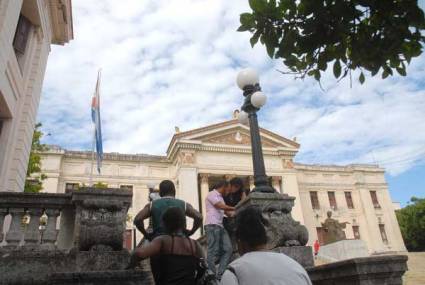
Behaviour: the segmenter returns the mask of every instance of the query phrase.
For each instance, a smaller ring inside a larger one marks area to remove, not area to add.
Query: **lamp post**
[[[237,84],[243,91],[243,95],[245,99],[238,118],[240,122],[245,124],[249,122],[251,141],[254,176],[254,187],[253,191],[255,192],[272,193],[277,191],[269,184],[267,175],[266,174],[262,148],[260,133],[258,124],[257,113],[260,109],[265,104],[267,99],[265,95],[261,90],[259,83],[259,78],[257,72],[250,67],[239,72],[237,76]]]

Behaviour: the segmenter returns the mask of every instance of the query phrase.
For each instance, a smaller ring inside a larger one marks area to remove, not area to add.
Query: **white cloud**
[[[311,79],[300,81],[280,74],[275,69],[282,69],[282,62],[269,60],[263,46],[250,47],[248,34],[236,32],[240,13],[248,11],[247,1],[203,0],[144,1],[137,0],[119,1],[95,1],[73,0],[73,10],[75,40],[64,47],[53,47],[48,64],[38,121],[43,122],[45,131],[51,133],[45,142],[58,144],[68,148],[89,148],[91,144],[90,104],[98,67],[102,67],[101,107],[105,151],[163,154],[176,126],[185,130],[229,119],[233,110],[242,104],[242,96],[235,83],[236,72],[242,67],[252,66],[260,70],[263,89],[268,93],[270,103],[261,111],[260,118],[263,126],[290,138],[297,136],[302,145],[298,161],[316,163],[341,163],[382,161],[391,173],[396,174],[407,170],[417,162],[409,158],[420,156],[421,146],[425,146],[425,93],[423,89],[425,57],[423,56],[409,67],[407,78],[396,77],[390,80],[368,79],[363,87],[355,81],[351,89],[347,80],[337,84],[330,74],[325,76],[323,83],[324,91]]]

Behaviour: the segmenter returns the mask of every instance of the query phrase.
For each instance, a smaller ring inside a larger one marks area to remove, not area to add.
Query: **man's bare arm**
[[[188,234],[191,235],[195,233],[202,225],[202,222],[203,218],[201,214],[201,213],[194,209],[192,205],[188,203],[186,203],[186,215],[194,220],[192,229],[190,230]]]
[[[217,202],[219,203],[214,204],[214,208],[215,207],[222,210],[227,211],[234,211],[235,209],[235,207],[229,206],[222,202]]]
[[[150,204],[147,204],[135,217],[133,222],[137,229],[146,237],[148,237],[148,234],[145,228],[144,224],[144,220],[150,217],[151,216],[150,209]]]

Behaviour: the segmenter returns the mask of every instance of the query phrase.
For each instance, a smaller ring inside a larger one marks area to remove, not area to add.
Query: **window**
[[[19,18],[14,38],[13,42],[13,46],[19,65],[22,71],[23,59],[25,53],[29,37],[32,26],[32,24],[26,17],[21,14]]]
[[[313,210],[314,209],[320,209],[320,203],[319,205],[318,195],[316,191],[310,191],[310,197]]]
[[[133,190],[133,185],[120,185],[120,189],[127,190]]]
[[[328,195],[330,206],[333,210],[336,210],[337,209],[337,205],[335,196],[335,192],[331,191],[328,191]]]
[[[323,245],[324,241],[324,232],[322,227],[316,227],[317,235],[318,238],[317,238],[319,242],[320,245]]]
[[[374,205],[374,208],[381,208],[378,200],[376,191],[370,191],[370,193],[373,205]]]
[[[78,190],[79,188],[79,183],[66,183],[65,189],[65,193],[72,192],[70,191]]]
[[[351,192],[343,192],[345,193],[345,197],[347,205],[348,208],[350,209],[354,209],[354,206],[352,198]]]
[[[354,239],[360,239],[360,237],[359,226],[352,226],[353,231]]]
[[[382,240],[384,244],[388,244],[388,240],[387,235],[385,229],[385,225],[383,224],[379,224],[379,227],[381,235]]]

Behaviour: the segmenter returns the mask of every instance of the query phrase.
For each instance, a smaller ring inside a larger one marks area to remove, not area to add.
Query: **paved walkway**
[[[408,262],[408,266],[409,270],[405,273],[404,278],[404,285],[425,285],[425,252],[411,252],[407,254],[409,258]]]

